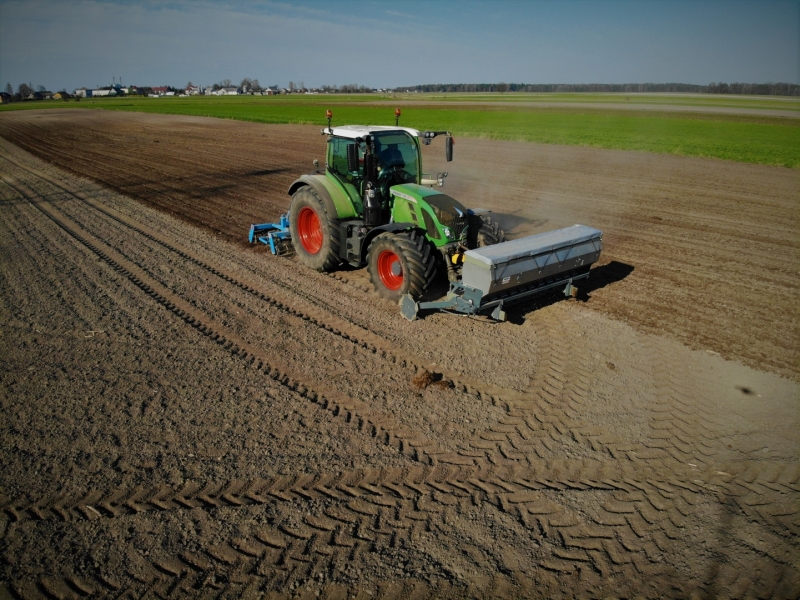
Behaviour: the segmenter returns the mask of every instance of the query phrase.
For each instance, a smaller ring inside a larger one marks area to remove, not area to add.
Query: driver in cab
[[[379,172],[378,181],[389,186],[405,183],[409,174],[404,170],[405,164],[402,153],[400,151],[397,144],[387,144],[378,154],[378,168]]]

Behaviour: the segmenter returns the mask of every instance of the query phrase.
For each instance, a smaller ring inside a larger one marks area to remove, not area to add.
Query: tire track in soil
[[[796,495],[800,489],[800,464],[775,461],[758,460],[754,457],[743,461],[728,461],[722,455],[726,448],[715,432],[720,430],[714,414],[704,405],[703,396],[694,389],[684,372],[684,366],[653,344],[652,340],[646,339],[642,349],[649,357],[649,364],[653,366],[655,399],[651,414],[652,437],[670,442],[670,449],[677,463],[691,465],[699,469],[704,467],[706,485],[716,493],[721,504],[734,503],[741,514],[785,539],[796,548],[800,548],[800,509],[797,505]],[[652,459],[662,461],[663,455],[655,454]]]
[[[87,204],[110,216],[115,222],[119,222],[140,233],[147,239],[153,241],[222,279],[273,306],[277,306],[286,313],[318,326],[322,330],[331,332],[335,335],[374,355],[376,354],[403,368],[411,367],[418,373],[425,368],[406,358],[401,358],[392,354],[368,341],[364,341],[351,333],[347,333],[305,312],[297,310],[242,283],[226,273],[211,266],[166,242],[158,239],[147,231],[122,221],[108,211],[96,206],[82,198],[73,194]],[[407,448],[412,446],[418,450],[424,447],[427,455],[423,460],[434,462],[440,461],[461,464],[471,464],[476,461],[467,456],[457,455],[445,450],[437,449],[418,435],[408,435],[402,443]],[[370,420],[373,426],[383,423],[384,429],[391,429],[396,433],[404,427],[387,421],[379,412],[372,411]],[[480,392],[458,382],[444,380],[436,384],[448,387],[456,387],[455,391],[471,393],[480,398]],[[485,394],[482,399],[488,399],[495,404],[496,400]],[[361,413],[362,418],[369,409],[363,409]],[[136,260],[129,258],[134,264],[138,264]],[[64,187],[55,184],[60,190]],[[39,175],[34,170],[33,175]],[[149,273],[155,279],[155,274]],[[32,172],[23,168],[27,172]]]
[[[654,486],[652,481],[648,482],[639,481],[630,477],[616,481],[612,479],[605,478],[605,484],[601,487],[597,488],[593,488],[587,483],[588,479],[584,476],[577,479],[562,478],[558,480],[558,483],[554,483],[552,478],[535,480],[536,488],[530,488],[532,480],[528,480],[528,485],[523,488],[515,488],[515,491],[510,491],[497,493],[496,489],[486,485],[486,482],[478,479],[484,486],[474,486],[469,483],[465,484],[463,479],[456,478],[449,480],[444,480],[444,484],[450,486],[450,493],[458,494],[463,487],[469,488],[472,495],[479,494],[486,494],[487,499],[482,502],[488,502],[493,506],[497,505],[502,510],[506,512],[504,505],[505,500],[505,508],[513,504],[508,501],[506,494],[522,493],[532,489],[563,493],[570,490],[574,490],[583,491],[597,489],[608,491],[615,490],[613,493],[619,494],[616,498],[618,502],[631,502],[631,498],[635,497],[638,498],[637,493],[645,494],[641,489],[645,489],[652,494],[658,494],[662,497],[670,498],[669,494],[673,494],[678,491],[661,482],[655,481],[661,485]],[[547,520],[547,527],[560,532],[567,532],[560,534],[560,538],[563,542],[562,546],[563,562],[556,562],[548,564],[553,572],[572,572],[575,564],[590,563],[594,569],[602,573],[614,572],[609,570],[608,563],[609,559],[612,564],[628,564],[615,546],[606,540],[611,539],[623,544],[622,539],[623,535],[611,537],[604,536],[602,527],[597,530],[593,531],[586,529],[574,529],[571,531],[561,528],[568,527],[576,527],[583,522],[579,519],[565,517],[562,521],[558,519],[561,517],[553,519],[558,523],[573,523],[569,525],[553,525]],[[615,528],[624,527],[626,532],[624,536],[627,542],[627,546],[623,545],[626,550],[635,546],[630,539],[640,539],[646,536],[640,534],[647,531],[647,525],[656,526],[655,532],[667,530],[672,532],[672,536],[665,534],[667,540],[672,540],[676,539],[675,528],[676,528],[675,521],[680,519],[678,517],[672,518],[668,505],[662,500],[658,499],[658,496],[653,496],[657,500],[652,500],[646,493],[644,498],[631,503],[635,505],[638,503],[645,508],[635,508],[633,512],[629,512],[626,506],[608,505],[608,507],[620,510],[612,510],[604,509],[611,517],[602,523],[603,527],[608,528],[608,527]],[[92,520],[96,515],[87,507],[96,505],[89,503],[93,500],[90,494],[82,497],[77,501],[76,506],[66,507],[71,502],[64,502],[63,498],[58,500],[52,504],[52,509],[46,506],[42,507],[32,505],[24,509],[33,518],[41,519],[46,517],[46,513],[40,512],[50,510],[54,517],[65,520],[71,518],[76,514],[85,519]],[[201,503],[208,506],[208,510],[214,510],[222,506],[227,506],[232,507],[236,506],[236,500],[242,495],[233,493],[232,490],[239,490],[244,489],[237,487],[238,483],[234,482],[219,486],[204,486],[205,494],[198,493],[190,497],[189,502]],[[136,514],[142,512],[141,508],[149,504],[151,507],[156,506],[156,510],[165,510],[158,506],[161,499],[157,497],[160,494],[165,498],[169,496],[169,492],[164,496],[165,491],[161,488],[155,494],[148,496],[148,493],[140,490],[135,490],[131,493],[125,492],[121,498],[122,502],[121,504],[108,503],[111,507],[122,506]],[[565,353],[556,351],[552,353],[555,358],[550,365],[550,371],[552,372],[554,368],[560,368],[563,373],[565,364],[558,362],[558,356],[563,357]],[[443,493],[440,487],[431,487],[430,495],[438,506],[448,506],[436,495]],[[48,590],[49,595],[58,595],[53,590],[57,591],[59,587],[57,583],[51,582],[47,584],[42,583],[43,589]],[[68,228],[46,212],[40,206],[36,206],[40,211],[44,213],[63,229],[75,237],[74,233],[70,232]],[[215,559],[223,564],[228,564],[225,557],[230,558],[225,552],[220,553],[216,552],[219,556]],[[167,562],[167,566],[161,565],[156,569],[163,574],[173,574],[170,570]],[[615,524],[621,520],[613,521],[613,515],[621,515],[625,515],[624,520],[627,525]],[[74,591],[80,587],[75,581],[67,582],[63,584]],[[695,494],[702,493],[701,487],[694,490],[682,488],[680,489],[685,489],[684,494]],[[495,479],[501,483],[500,488],[508,490],[509,486],[508,482],[501,479]],[[592,558],[590,551],[601,552],[598,548],[602,548],[602,553],[596,557]],[[547,471],[560,471],[558,466],[550,465]],[[556,424],[552,427],[562,435],[568,435],[568,431],[562,433]],[[670,542],[664,542],[661,537],[661,545],[668,549]],[[497,495],[493,497],[486,489],[494,489]],[[536,525],[541,530],[545,529],[541,522],[537,520]],[[686,503],[684,499],[685,495],[679,497],[684,504],[680,504],[685,508]],[[301,494],[295,494],[294,499],[296,500],[304,496]],[[131,272],[127,271],[123,274],[130,279]],[[630,538],[630,531],[633,531],[637,538]],[[204,496],[212,502],[208,503],[199,496]],[[300,540],[307,539],[302,536],[289,536],[295,537]],[[521,501],[516,504],[521,504],[527,508],[527,503]],[[659,513],[665,512],[669,515],[665,518]],[[245,485],[253,488],[254,483],[251,482]],[[611,486],[612,482],[625,488]],[[650,548],[651,555],[656,556],[655,551]],[[97,254],[97,250],[87,246],[93,252]],[[636,483],[647,487],[641,488],[637,487]],[[259,585],[262,590],[265,583],[262,582]],[[505,459],[510,458],[500,451]],[[547,336],[547,339],[552,340],[554,336]],[[583,553],[573,549],[577,548],[584,551]],[[562,466],[561,469],[565,469],[569,470],[569,467]],[[282,529],[278,528],[279,532],[287,533]],[[640,576],[643,575],[642,570],[638,570]],[[397,485],[397,480],[393,480],[393,484]],[[176,508],[180,508],[180,502],[178,502]],[[529,511],[528,514],[535,514],[537,513]],[[588,549],[582,546],[593,546]],[[552,380],[548,384],[553,387]],[[792,483],[796,485],[796,477]],[[292,487],[297,489],[297,483]],[[656,516],[662,516],[661,521]],[[657,546],[656,547],[663,552],[663,549]],[[177,589],[174,583],[172,589]],[[765,488],[761,485],[761,492]],[[6,514],[10,514],[9,510],[6,510]],[[643,515],[647,514],[650,520]],[[636,515],[636,520],[635,518],[629,515]],[[371,517],[377,516],[370,513]],[[743,488],[751,491],[751,488]],[[216,498],[217,504],[213,504]],[[189,506],[183,506],[183,510]],[[164,300],[169,301],[165,296]],[[604,471],[608,467],[603,467]],[[641,475],[637,471],[636,475]],[[144,499],[144,503],[139,501]],[[83,511],[79,508],[83,506]],[[523,514],[520,510],[518,514]],[[247,556],[247,551],[243,553]],[[183,561],[187,565],[190,563]],[[558,381],[557,376],[554,380]],[[556,420],[557,425],[560,422]],[[654,507],[656,512],[652,511]],[[597,517],[599,520],[603,517]],[[655,535],[647,533],[646,535]],[[84,511],[88,512],[87,516]],[[559,391],[563,393],[563,389]],[[153,500],[152,504],[149,500]],[[689,484],[684,483],[684,486]],[[555,373],[560,372],[556,370]],[[305,490],[306,488],[299,488]]]
[[[101,498],[96,492],[24,506],[3,502],[5,512],[17,523],[27,519],[72,521],[120,518],[150,511],[244,509],[255,505],[298,504],[313,512],[315,504],[322,500],[328,505],[317,518],[304,516],[304,523],[313,529],[331,533],[329,545],[341,546],[341,535],[370,540],[358,532],[377,527],[384,535],[397,536],[409,511],[418,513],[424,504],[427,517],[408,518],[429,523],[431,518],[447,519],[450,508],[468,500],[471,506],[484,505],[503,514],[510,515],[535,536],[544,536],[552,547],[551,558],[543,560],[540,568],[557,573],[576,573],[583,564],[606,576],[612,574],[651,578],[663,569],[662,560],[680,550],[703,516],[697,510],[718,504],[713,487],[673,480],[668,483],[643,479],[639,470],[589,461],[550,462],[538,471],[531,469],[427,467],[412,469],[379,469],[332,475],[317,474],[202,485],[192,483],[178,490],[169,488],[118,490]],[[248,556],[266,539],[283,539],[287,535],[307,542],[312,536],[309,530],[293,533],[292,526],[277,524],[264,538],[230,541],[225,552],[212,548],[206,553],[219,562],[216,572],[233,562],[231,547]],[[786,566],[789,578],[799,565],[793,558],[797,545],[774,539],[767,553],[774,562]],[[153,565],[159,570],[177,576],[177,563],[168,561]],[[277,566],[284,564],[280,554],[273,557]],[[398,508],[397,499],[407,502]],[[286,549],[286,544],[271,546]],[[587,502],[586,494],[595,499]]]
[[[300,310],[243,283],[223,270],[202,261],[171,243],[167,242],[149,230],[143,229],[115,211],[100,206],[80,192],[71,190],[37,170],[21,164],[17,161],[4,157],[8,161],[24,171],[44,180],[118,223],[136,232],[182,258],[284,313],[303,320],[335,335],[373,354],[378,354],[390,362],[404,368],[409,367],[417,373],[435,369],[424,366],[407,356],[399,356],[372,333],[352,323],[330,325],[331,315],[320,310]],[[427,450],[433,461],[453,462],[457,464],[471,464],[477,461],[486,460],[495,463],[517,459],[518,451],[508,451],[503,447],[498,447],[494,453],[487,453],[486,448],[476,448],[472,446],[454,455],[448,452]],[[511,411],[515,402],[503,397],[495,390],[490,392],[475,386],[472,382],[466,383],[449,374],[437,383],[474,396],[495,406],[499,406],[507,412]],[[476,442],[481,445],[482,439]],[[490,431],[487,435],[495,433]]]
[[[670,569],[664,560],[685,548],[687,533],[703,516],[694,514],[698,505],[708,504],[707,492],[686,482],[676,486],[632,480],[607,481],[592,488],[586,483],[593,467],[584,463],[572,469],[584,475],[573,481],[571,490],[544,482],[533,472],[501,469],[490,473],[473,468],[431,467],[361,470],[335,476],[311,475],[182,488],[117,492],[93,504],[55,511],[53,519],[123,518],[149,511],[205,509],[222,518],[220,512],[260,504],[281,505],[290,511],[250,536],[233,538],[205,548],[198,554],[188,551],[173,557],[161,557],[148,561],[150,574],[131,577],[149,585],[192,588],[213,572],[214,580],[242,582],[260,591],[335,571],[364,552],[376,552],[418,542],[414,537],[431,531],[471,507],[485,507],[518,521],[532,537],[548,547],[547,558],[541,561],[540,570],[558,577],[569,574],[588,584],[593,577],[622,577],[624,582],[645,579],[659,594],[669,588]],[[790,549],[772,548],[773,561],[785,566],[775,585],[789,590],[793,584]],[[585,498],[578,499],[581,510],[565,506],[564,496],[602,495],[599,506],[587,510]],[[527,575],[514,570],[511,557],[495,557],[516,582],[524,581]],[[281,574],[288,564],[300,568],[295,580],[285,580]],[[707,592],[706,586],[674,587],[674,593]],[[256,571],[260,577],[242,577],[243,573]],[[29,514],[47,518],[39,510]],[[542,471],[549,472],[557,466],[550,465]],[[571,589],[553,580],[564,591]],[[118,581],[110,587],[123,588]],[[735,572],[726,572],[726,580]]]
[[[551,345],[543,354],[549,360],[545,368],[540,371],[543,375],[537,379],[535,387],[549,393],[551,399],[549,404],[562,406],[572,404],[572,415],[579,414],[581,407],[574,404],[586,390],[585,381],[578,375],[580,361],[576,359],[576,348],[572,345],[565,347],[561,340],[572,340],[574,335],[556,335],[552,333],[544,337]],[[520,420],[511,415],[509,421],[500,423],[497,428],[481,435],[479,440],[471,445],[476,451],[472,458],[485,458],[495,463],[502,459],[517,460],[535,455],[542,457],[542,451],[519,452],[523,444],[514,442],[508,434],[509,428],[519,430]],[[566,442],[581,442],[581,428],[586,433],[592,430],[568,417],[548,415],[543,399],[548,399],[547,395],[536,393],[540,401],[536,407],[537,426],[531,426],[531,420],[524,421],[528,428],[536,433],[543,428],[538,426],[544,424],[552,440],[559,443],[559,451]],[[178,249],[106,210],[84,197],[71,191],[49,178],[44,178],[52,184],[78,198],[109,217],[132,229],[212,273],[269,303],[276,302],[272,299]],[[279,308],[305,319],[313,319],[324,328],[330,330],[330,326],[278,302]],[[334,329],[334,332],[376,353],[377,348]],[[567,397],[557,392],[556,388],[566,386],[568,381],[571,388]],[[509,442],[510,448],[501,444],[491,443],[493,436]],[[479,389],[477,393],[495,404],[499,399],[483,393]],[[14,164],[32,174],[40,176],[37,172],[10,160]],[[592,439],[591,444],[595,451],[602,440]],[[486,452],[487,446],[498,451],[494,454]],[[512,411],[511,404],[505,404],[506,411]],[[398,358],[390,355],[390,360],[397,362]],[[565,323],[561,321],[557,325],[562,329]],[[464,457],[469,457],[469,452],[463,452]],[[562,409],[552,409],[562,414]],[[570,373],[570,378],[565,377],[565,373]],[[500,432],[503,427],[507,432]],[[417,370],[423,368],[416,365]]]
[[[572,340],[574,335],[549,335],[544,338],[550,342],[551,348],[542,354],[548,360],[543,370],[547,375],[535,383],[533,395],[538,400],[532,408],[528,398],[523,404],[518,400],[513,403],[483,391],[470,388],[456,380],[445,380],[445,383],[497,405],[498,401],[510,416],[490,431],[484,432],[464,450],[453,456],[443,452],[431,452],[445,461],[466,464],[486,460],[496,464],[504,461],[533,460],[554,453],[563,452],[564,448],[582,442],[580,431],[586,431],[586,425],[573,418],[581,412],[575,401],[588,392],[585,381],[579,378],[580,361],[575,360],[578,344],[566,345],[558,340]],[[202,261],[136,225],[120,215],[98,205],[79,192],[72,191],[38,171],[22,165],[12,159],[7,159],[14,165],[62,190],[115,221],[231,284],[286,313],[310,322],[347,340],[374,354],[380,351],[382,356],[394,363],[408,362],[418,372],[425,368],[406,359],[401,359],[373,344],[330,326],[319,318],[297,310],[242,283],[226,273]],[[569,383],[571,390],[566,398],[555,391],[562,388]],[[594,452],[601,442],[595,440],[591,447]],[[515,406],[522,406],[517,415],[512,414]],[[535,447],[530,449],[531,435],[536,441]],[[562,407],[570,405],[571,410],[567,414]],[[512,433],[519,433],[514,440]],[[585,382],[577,387],[576,382]],[[522,415],[530,418],[521,420]],[[541,394],[539,388],[547,393]]]
[[[331,315],[317,312],[300,311],[241,282],[219,268],[208,265],[150,232],[142,229],[114,211],[101,207],[81,193],[67,188],[41,172],[7,157],[3,158],[21,169],[41,178],[119,223],[131,229],[199,267],[284,312],[307,321],[324,329],[373,353],[380,352],[381,356],[393,363],[408,364],[418,373],[423,370],[436,371],[407,356],[400,357],[385,345],[379,337],[351,322],[338,328],[325,322],[331,320]],[[575,382],[574,371],[566,370],[564,360],[580,351],[580,345],[572,344],[565,348],[562,342],[558,361],[552,351],[540,354],[549,362],[543,370],[551,370],[550,377],[536,383],[551,384],[541,389],[551,390],[549,395],[541,396],[536,385],[532,386],[534,396],[540,396],[534,410],[528,407],[527,412],[535,411],[537,420],[547,419],[547,430],[553,437],[553,442],[566,443],[580,440],[580,435],[576,430],[586,427],[585,423],[577,423],[570,419],[564,419],[562,409],[557,408],[553,391],[557,387],[563,387],[566,381]],[[466,382],[445,370],[441,383],[489,402],[509,412],[520,406],[524,407],[530,405],[530,399],[525,397],[521,403],[519,393],[494,390],[490,391],[472,381]],[[519,445],[511,442],[511,447],[494,445],[494,457],[486,454],[492,445],[487,438],[498,435],[499,431],[488,431],[461,453],[462,461],[471,462],[470,458],[485,458],[491,461],[516,460],[520,458]],[[344,274],[332,273],[329,277],[364,290],[368,288]],[[587,392],[585,384],[580,390],[572,389],[571,398]],[[542,435],[542,427],[536,426],[531,427],[528,420],[529,427],[537,437]],[[501,427],[513,427],[512,423],[502,423]],[[552,343],[553,337],[548,335],[547,341]],[[571,335],[561,339],[572,340]],[[578,361],[572,361],[571,365],[576,366]],[[596,440],[594,446],[600,445],[600,441]]]
[[[583,339],[571,318],[549,312],[539,312],[535,318],[536,326],[545,329],[538,350],[537,370],[531,379],[528,394],[516,394],[514,401],[509,401],[508,416],[490,430],[481,434],[470,443],[477,453],[490,454],[498,452],[507,459],[531,463],[550,457],[555,453],[628,461],[644,459],[649,447],[624,440],[600,426],[588,424],[585,416],[589,407],[586,403],[592,391],[593,375],[587,367],[587,356],[592,351]],[[683,464],[667,455],[658,454],[658,458],[666,458],[674,476],[682,476],[688,471]],[[652,473],[661,472],[663,477],[664,463],[659,463],[652,469]],[[670,444],[660,439],[650,442],[658,447]],[[631,411],[631,407],[626,405],[626,411]]]
[[[57,211],[53,207],[44,208],[43,203],[35,201],[35,191],[27,192],[6,175],[0,175],[0,179],[27,200],[45,216],[81,245],[85,247],[116,272],[127,279],[153,300],[164,307],[189,326],[230,352],[234,356],[253,366],[281,385],[304,399],[318,404],[332,416],[343,418],[357,427],[369,431],[372,436],[387,444],[397,448],[399,452],[417,461],[432,463],[436,453],[429,454],[428,449],[436,447],[434,443],[408,431],[401,425],[395,424],[384,415],[376,413],[365,403],[353,398],[325,395],[309,387],[287,366],[276,362],[273,358],[268,359],[264,353],[218,325],[208,323],[201,315],[199,311],[151,278],[139,267],[131,263],[121,255],[92,236],[79,234],[59,217]]]
[[[800,546],[800,522],[795,521],[800,513],[796,504],[796,495],[800,478],[800,465],[783,462],[769,462],[761,460],[723,462],[721,456],[724,446],[716,432],[723,430],[703,396],[696,388],[697,383],[681,361],[661,349],[651,337],[636,337],[636,345],[632,351],[647,358],[645,363],[652,371],[652,398],[640,411],[647,422],[645,436],[640,441],[626,441],[615,436],[602,427],[581,427],[579,422],[563,423],[577,442],[588,442],[594,449],[619,461],[635,464],[640,477],[655,485],[662,483],[681,487],[679,482],[691,482],[714,494],[722,506],[736,501],[739,513],[782,538],[775,546],[793,546],[796,553]],[[578,339],[578,332],[572,319],[545,319],[550,331],[544,337],[549,343],[544,352],[550,357],[549,370],[535,380],[538,388],[555,394],[557,406],[571,406],[573,417],[581,414],[583,380],[581,374],[585,354],[590,350],[588,346],[577,349],[571,344],[564,349],[563,339]]]
[[[591,520],[557,502],[564,488],[544,485],[533,479],[525,479],[533,473],[510,472],[501,477],[474,469],[422,468],[367,470],[339,476],[306,476],[244,482],[175,491],[159,490],[112,494],[113,500],[96,500],[94,506],[85,505],[68,512],[63,507],[56,513],[59,520],[67,515],[86,519],[119,518],[149,510],[189,509],[201,507],[214,512],[222,507],[241,508],[246,505],[272,503],[290,507],[298,501],[305,502],[301,521],[284,518],[246,538],[236,538],[204,549],[200,556],[190,552],[154,560],[150,565],[152,576],[143,581],[148,584],[160,577],[162,585],[178,585],[179,578],[212,570],[217,577],[226,572],[241,571],[241,562],[259,559],[257,570],[271,577],[288,563],[295,562],[312,571],[329,572],[362,552],[414,543],[417,535],[434,529],[455,510],[462,512],[468,507],[485,506],[518,520],[533,537],[552,548],[552,557],[541,562],[545,573],[581,575],[583,564],[593,568],[586,576],[618,574],[655,576],[664,569],[657,564],[678,534],[668,520],[654,518],[652,506],[643,502],[641,509],[651,522],[663,521],[654,529],[641,519],[627,527],[624,513],[636,513],[637,491],[627,492],[630,486],[621,482],[592,489],[577,483],[574,489],[587,493],[603,490],[610,497]],[[514,579],[522,581],[526,575],[514,571],[511,558],[499,556]],[[326,500],[321,510],[307,504]],[[261,589],[269,583],[262,580],[257,584]]]
[[[505,395],[509,391],[500,386],[487,386],[485,380],[474,377],[470,377],[468,373],[452,373],[444,372],[444,382],[453,381],[459,385],[463,384],[465,387],[474,389],[482,394],[489,400],[496,404],[498,397]],[[113,166],[107,166],[107,161],[99,160],[91,163],[95,168],[106,169],[102,171],[109,174],[100,178],[101,181],[115,189],[120,189],[119,185],[114,185],[114,173],[119,177],[118,171],[125,171],[127,165],[124,161],[120,164],[113,163]],[[337,273],[329,276],[333,278],[362,290],[368,290],[371,288],[363,282],[364,278],[360,277],[356,274],[346,273]],[[416,364],[418,363],[418,359],[404,355],[404,360],[410,360]],[[41,144],[47,144],[52,143],[50,139],[41,138]],[[12,130],[17,131],[12,123],[4,123],[4,128],[7,124]],[[30,133],[35,137],[30,139],[36,140],[37,130]],[[357,324],[353,324],[363,332],[364,328]],[[313,301],[306,292],[306,300]],[[395,346],[392,351],[396,355],[398,350]],[[380,333],[377,333],[377,338],[383,339]],[[145,199],[144,204],[153,204]],[[170,210],[166,211],[175,214],[175,210]],[[397,311],[397,307],[392,307],[393,312]],[[29,147],[32,151],[36,148]],[[57,159],[56,164],[61,164]],[[443,370],[437,367],[437,371]],[[239,240],[238,235],[235,240]],[[291,288],[284,286],[288,290]],[[162,207],[161,210],[167,210]],[[54,160],[53,156],[50,161]],[[27,147],[28,142],[25,142]]]
[[[17,167],[47,182],[118,223],[132,230],[176,255],[280,311],[303,320],[324,330],[373,354],[377,354],[394,364],[405,365],[417,373],[424,371],[437,371],[432,367],[423,364],[414,358],[391,348],[381,336],[339,316],[335,317],[323,309],[317,308],[308,308],[301,310],[250,286],[238,280],[223,268],[211,265],[195,257],[186,250],[166,241],[154,231],[141,228],[116,211],[101,206],[81,192],[70,189],[38,170],[22,164],[4,155],[2,158]],[[447,377],[439,380],[442,384],[486,400],[496,405],[505,400],[498,395],[476,386],[474,381],[465,381],[457,375],[446,373]],[[334,273],[328,276],[349,285],[354,285],[350,279]],[[292,289],[276,279],[273,283],[282,287],[291,293]]]
[[[723,162],[717,165],[702,161],[621,153],[526,145],[518,147],[517,158],[499,165],[521,185],[508,187],[510,198],[504,205],[489,208],[511,210],[519,207],[519,189],[528,188],[569,205],[574,214],[575,199],[598,187],[586,181],[601,182],[597,218],[620,231],[619,241],[628,259],[638,253],[649,266],[643,280],[649,298],[627,295],[632,278],[618,287],[625,298],[644,308],[634,309],[615,293],[599,292],[594,308],[635,323],[646,331],[670,331],[681,339],[717,346],[724,342],[709,327],[720,320],[712,315],[720,302],[707,294],[696,297],[687,272],[702,278],[703,266],[685,258],[686,244],[692,245],[698,231],[715,236],[711,258],[723,267],[738,264],[727,260],[722,239],[733,244],[739,232],[728,227],[734,219],[719,216],[714,208],[726,202],[705,203],[716,196],[731,200],[737,207],[736,213],[754,217],[766,210],[772,222],[786,223],[786,210],[775,211],[786,198],[786,175],[782,173],[773,187],[764,169]],[[163,176],[162,195],[153,188],[139,198],[146,204],[157,204],[163,194],[169,202],[159,205],[167,212],[180,203],[197,223],[203,220],[196,206],[181,204],[188,194],[169,184],[173,178],[185,178],[172,164],[196,170],[195,174],[211,190],[216,176],[239,173],[239,166],[289,166],[297,173],[305,170],[303,163],[320,150],[306,139],[305,130],[227,123],[223,125],[217,120],[145,115],[113,115],[99,111],[54,111],[31,117],[18,114],[2,119],[3,135],[54,163],[68,168],[86,154],[94,160],[74,166],[89,174],[101,171],[107,184],[120,190],[121,181],[113,173],[124,168],[128,158],[123,151],[137,158],[138,179],[155,172]],[[257,186],[242,173],[238,185],[222,193],[245,221],[233,223],[227,208],[213,211],[214,218],[198,224],[215,231],[224,230],[229,239],[239,239],[239,230],[250,217],[238,207],[250,192],[257,219],[278,215],[285,207],[261,199],[265,191],[283,194],[282,175],[263,177]],[[725,350],[760,364],[765,360],[791,377],[792,355],[783,335],[776,339],[773,327],[771,337],[754,346],[752,337],[748,340],[726,335]],[[791,272],[784,258],[797,249],[784,243],[783,264],[777,271],[755,263],[774,262],[776,253],[767,249],[768,230],[740,238],[758,244],[759,260],[742,263],[759,279],[769,271],[767,279],[785,291],[791,287]],[[508,152],[507,142],[470,142],[463,157],[469,166],[487,143],[497,156]],[[751,313],[754,323],[762,323],[767,307],[758,302],[747,302],[747,306],[734,302],[732,307],[741,318]],[[689,226],[674,224],[688,207],[680,198],[696,195],[703,203]],[[676,273],[674,265],[653,259],[655,255],[668,255],[679,238],[685,266]],[[202,157],[212,157],[212,137],[232,159],[210,161],[190,161],[196,147]],[[677,307],[695,304],[703,314],[681,315],[682,322],[694,320],[698,325],[690,331],[675,321]],[[279,139],[275,147],[259,152],[257,138]],[[536,197],[551,218],[564,217],[562,211],[552,209],[544,198]],[[474,196],[476,187],[469,180],[476,178],[474,170],[466,175],[465,196]],[[738,175],[751,170],[753,180],[764,182],[761,191]],[[645,238],[629,239],[623,233],[634,228],[648,232]],[[81,150],[66,156],[58,140],[65,140]],[[117,153],[111,162],[95,150],[99,145]],[[644,313],[663,315],[665,322],[661,327]],[[679,301],[665,305],[656,298],[669,297]],[[162,131],[171,131],[174,139],[162,140]],[[783,301],[779,308],[785,316],[790,305]],[[763,358],[774,348],[782,355]],[[567,179],[580,166],[580,178]],[[213,207],[220,208],[215,199],[205,198]],[[755,356],[754,347],[760,348],[761,359]],[[660,240],[653,253],[652,239]],[[582,215],[586,204],[580,199]],[[661,206],[649,206],[655,199]],[[616,216],[609,220],[608,209]]]

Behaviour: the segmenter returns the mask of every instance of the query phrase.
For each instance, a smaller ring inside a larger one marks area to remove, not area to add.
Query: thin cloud
[[[183,86],[188,80],[206,85],[227,78],[237,82],[245,76],[280,85],[302,81],[308,86],[353,83],[376,87],[395,87],[425,83],[492,82],[566,83],[679,82],[707,84],[711,81],[798,81],[798,6],[796,2],[723,2],[683,3],[678,11],[672,3],[597,2],[452,2],[413,2],[397,0],[392,4],[347,0],[293,3],[267,0],[186,1],[160,2],[153,0],[0,0],[0,84],[33,81],[54,89],[101,85],[122,74],[126,84]]]
[[[403,13],[391,10],[384,10],[384,14],[394,17],[398,17],[408,19],[416,20],[418,21],[422,19],[419,16],[410,14]]]

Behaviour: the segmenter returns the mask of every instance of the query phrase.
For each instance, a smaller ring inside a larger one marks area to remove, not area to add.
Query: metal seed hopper
[[[602,248],[602,231],[581,224],[465,252],[461,281],[451,282],[449,292],[444,300],[418,303],[408,294],[400,299],[402,315],[413,321],[420,310],[441,310],[467,314],[488,314],[496,320],[505,321],[505,306],[551,289],[562,288],[566,296],[575,296],[577,292],[574,282],[588,277],[590,266],[599,259]]]

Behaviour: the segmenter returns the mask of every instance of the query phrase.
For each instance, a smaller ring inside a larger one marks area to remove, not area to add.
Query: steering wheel
[[[402,183],[412,176],[409,172],[399,165],[395,164],[385,168],[381,172],[378,179],[390,179],[395,183]]]

